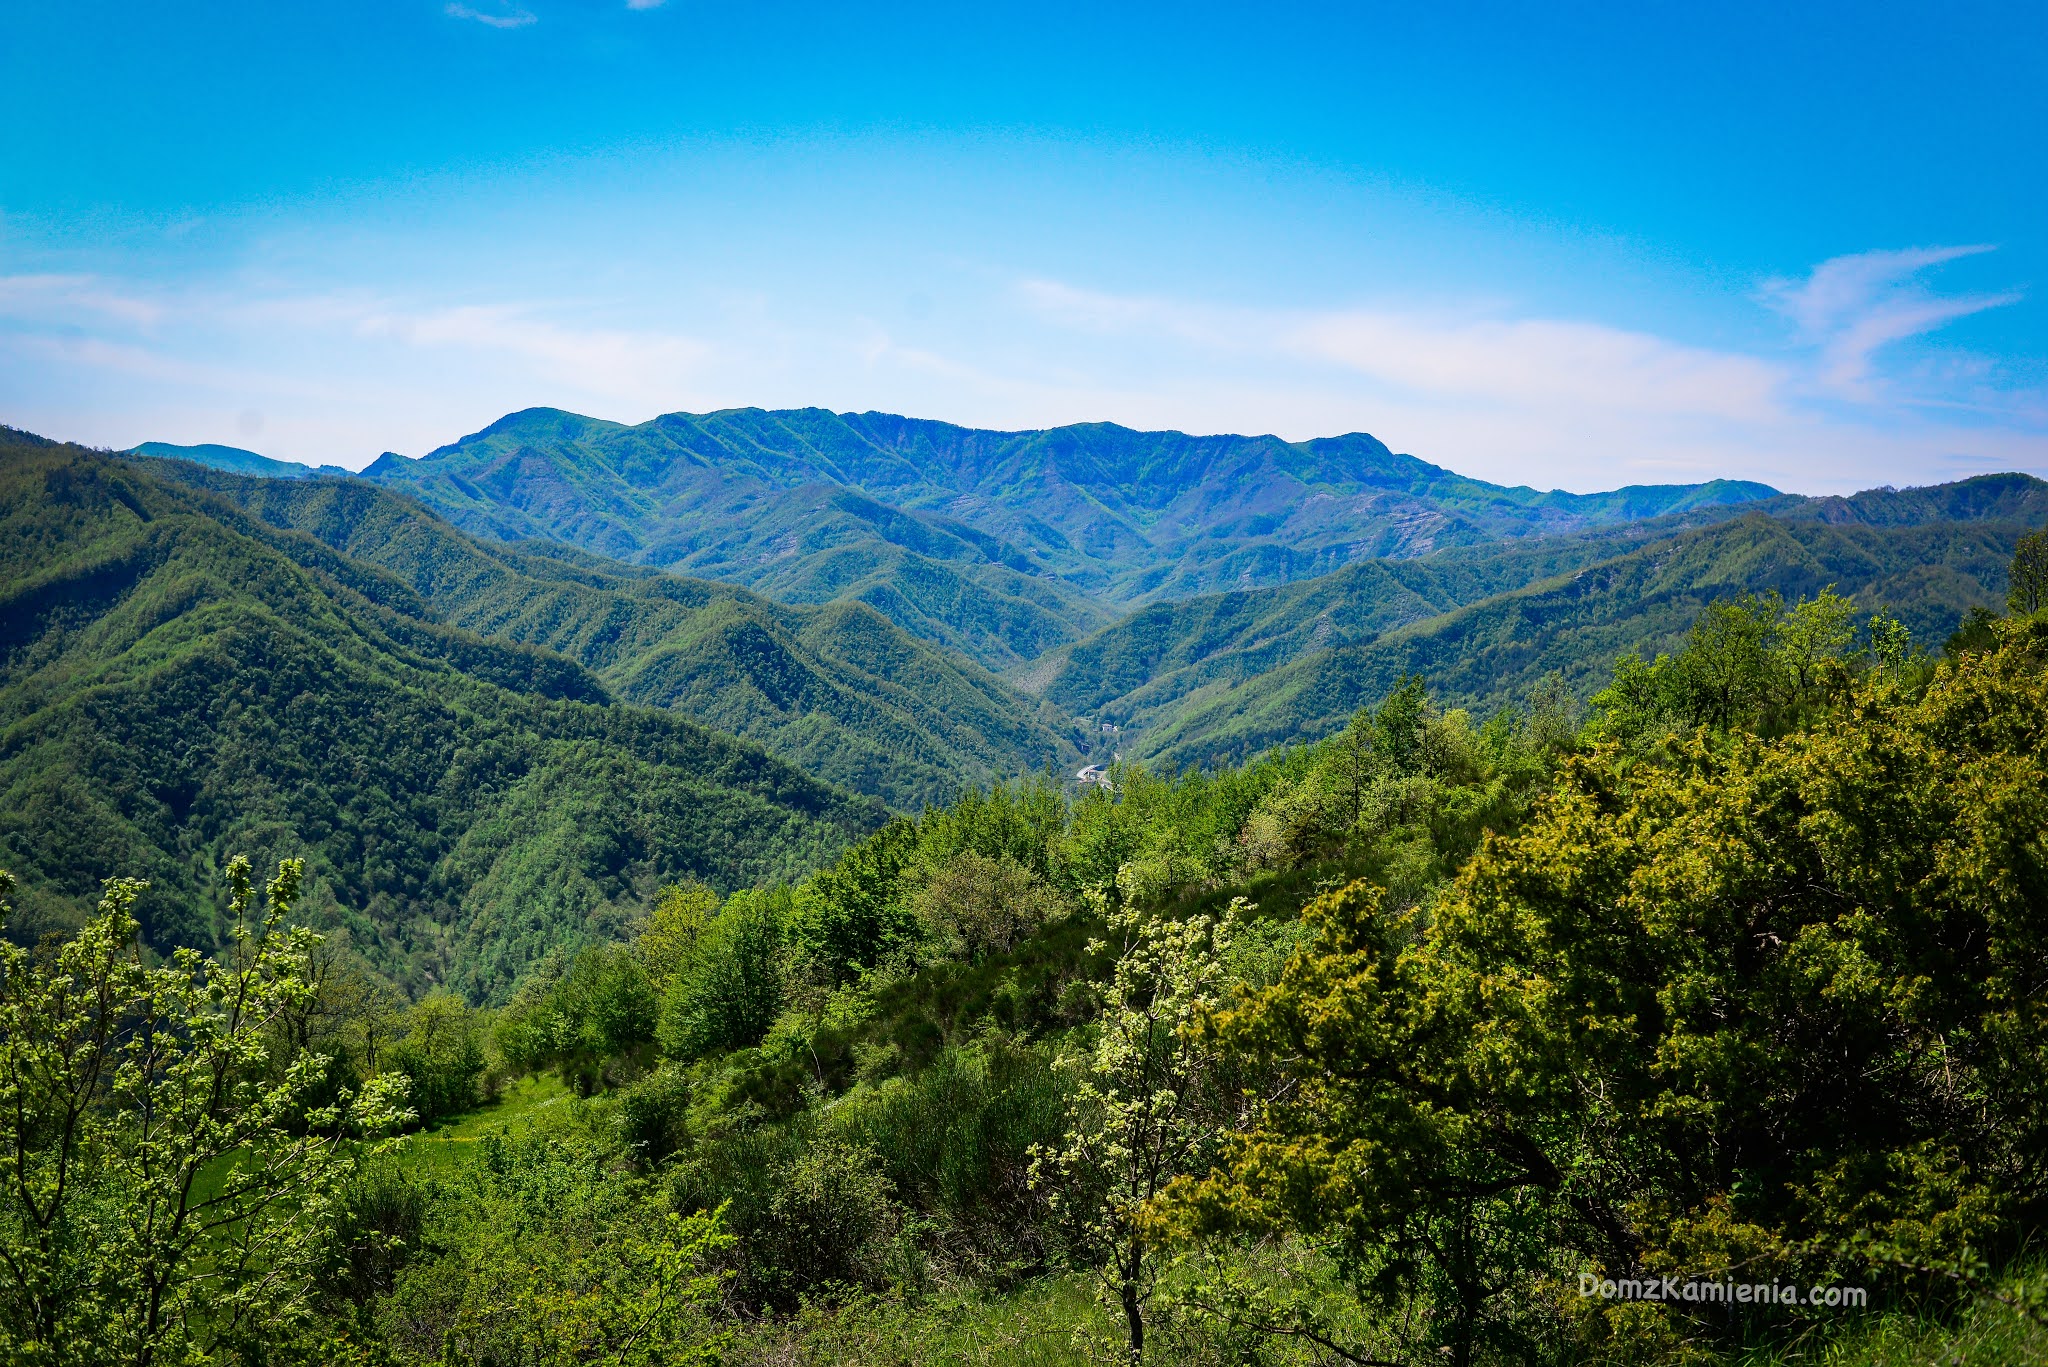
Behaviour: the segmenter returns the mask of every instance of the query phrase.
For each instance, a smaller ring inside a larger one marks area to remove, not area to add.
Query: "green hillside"
[[[148,877],[145,931],[155,945],[215,942],[220,867],[229,853],[308,857],[314,913],[412,992],[445,982],[477,998],[505,992],[522,968],[558,944],[611,936],[660,882],[695,877],[727,889],[800,874],[878,823],[882,811],[748,745],[669,712],[610,703],[602,683],[568,659],[441,625],[404,582],[301,537],[254,537],[226,507],[140,467],[69,446],[0,445],[0,862],[23,880],[17,937],[72,923],[113,872]]]
[[[1075,713],[1122,725],[1150,723],[1196,691],[1219,682],[1237,684],[1317,652],[1374,639],[1387,631],[1437,616],[1458,606],[1592,564],[1669,536],[1673,529],[1662,520],[1618,529],[1455,549],[1416,559],[1375,559],[1311,580],[1271,588],[1243,590],[1151,604],[1081,641],[1068,645],[1013,673],[1020,685]]]
[[[1115,613],[1055,578],[1018,573],[1003,566],[968,565],[924,555],[883,541],[864,541],[791,558],[775,569],[750,580],[753,589],[783,602],[802,604],[853,601],[866,604],[915,637],[947,647],[999,673],[1107,624]]]
[[[1232,688],[1321,652],[1368,645],[1387,633],[1678,537],[1702,521],[1696,514],[1679,514],[1615,527],[1450,550],[1417,559],[1368,561],[1307,582],[1150,604],[1111,626],[1012,673],[1019,684],[1078,715],[1126,726],[1160,730],[1197,691]],[[2020,475],[1996,475],[1904,492],[1873,490],[1844,499],[1777,499],[1758,506],[1789,525],[1882,528],[1990,521],[2023,525],[2048,521],[2048,484]],[[1900,585],[1894,606],[1932,632],[1985,597],[1940,585]],[[1608,662],[1597,658],[1583,663],[1596,671]],[[1736,576],[1719,581],[1741,588]]]
[[[1194,436],[1090,423],[1041,431],[991,432],[882,414],[742,409],[699,415],[677,413],[632,426],[532,408],[414,461],[387,454],[365,476],[408,488],[466,530],[505,539],[548,537],[616,558],[729,580],[794,601],[859,595],[907,629],[1002,666],[1089,631],[1091,607],[1315,577],[1365,557],[1410,557],[1446,547],[1552,533],[1774,497],[1766,486],[1723,481],[1697,486],[1644,486],[1588,496],[1491,485],[1397,454],[1364,433],[1294,444],[1269,436]],[[853,574],[828,563],[852,552],[878,568]]]
[[[976,666],[903,633],[863,602],[839,600],[820,606],[784,606],[730,585],[681,577],[605,560],[548,542],[504,545],[466,536],[404,495],[357,480],[284,481],[248,479],[188,465],[165,464],[160,473],[228,500],[251,515],[246,529],[293,555],[310,555],[313,545],[395,574],[436,620],[490,636],[548,648],[584,664],[621,700],[674,709],[705,725],[750,739],[822,778],[904,808],[1075,757],[1069,721]]]
[[[1148,711],[1138,710],[1154,696],[1136,689],[1127,701],[1138,727],[1124,736],[1125,755],[1169,766],[1218,763],[1288,741],[1320,737],[1340,728],[1356,708],[1384,696],[1405,673],[1421,673],[1445,703],[1487,712],[1526,697],[1539,679],[1556,670],[1582,698],[1604,684],[1613,659],[1632,648],[1649,656],[1674,647],[1702,608],[1716,597],[1775,590],[1790,600],[1830,585],[1869,612],[1883,607],[1898,616],[1922,644],[1937,645],[1972,608],[2002,602],[2008,563],[2019,536],[2048,518],[2048,484],[2018,476],[1997,476],[1920,495],[1921,513],[1976,509],[2001,516],[1981,521],[1934,521],[1920,526],[1751,515],[1670,538],[1353,643],[1307,652],[1266,672],[1233,676],[1217,667],[1213,681]],[[1410,601],[1372,578],[1388,616]],[[1882,497],[1871,505],[1877,514],[1901,512]],[[1294,645],[1314,644],[1296,629]]]

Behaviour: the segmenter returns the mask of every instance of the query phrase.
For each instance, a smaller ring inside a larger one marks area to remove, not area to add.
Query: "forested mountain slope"
[[[73,920],[111,873],[148,877],[145,932],[156,946],[214,943],[221,865],[229,854],[307,857],[314,890],[308,907],[412,992],[443,981],[477,997],[504,991],[524,966],[557,945],[611,935],[658,883],[691,876],[728,889],[802,873],[881,821],[881,809],[671,712],[612,703],[596,678],[568,659],[443,626],[399,579],[300,537],[254,536],[231,509],[139,466],[70,446],[0,445],[0,862],[24,883],[12,934],[30,937]]]
[[[406,486],[465,529],[502,538],[554,538],[613,557],[739,582],[788,600],[861,596],[905,627],[999,664],[1032,657],[1099,624],[1099,606],[1310,577],[1367,557],[1420,555],[1443,547],[1561,531],[1772,497],[1768,487],[1727,481],[1578,495],[1490,485],[1393,452],[1364,433],[1290,444],[1276,437],[1200,436],[1090,424],[1028,432],[992,432],[874,413],[840,415],[819,409],[672,414],[630,427],[549,409],[525,410],[415,461],[387,454],[365,476]]]
[[[755,741],[822,778],[905,808],[1076,757],[1071,722],[977,667],[909,636],[860,601],[788,607],[726,584],[677,576],[601,559],[552,542],[507,545],[470,538],[402,494],[360,481],[251,479],[179,462],[155,466],[162,474],[230,501],[264,527],[304,533],[326,547],[397,575],[443,623],[560,652],[589,668],[622,700],[675,709],[696,721]]]
[[[1696,512],[1562,535],[1451,549],[1414,560],[1369,560],[1310,581],[1153,604],[1012,674],[1021,685],[1080,716],[1159,728],[1197,690],[1238,685],[1319,652],[1366,645],[1390,631],[1654,545],[1672,543],[1704,520]],[[1871,490],[1846,498],[1780,498],[1757,504],[1752,516],[1768,513],[1790,525],[1888,528],[1986,521],[2022,527],[2048,522],[2048,483],[2009,473],[1907,491]],[[1894,583],[1892,606],[1923,632],[1951,630],[1954,616],[1990,598],[1943,580],[1922,585]],[[1715,581],[1731,592],[1744,588],[1731,566]],[[1709,545],[1724,545],[1730,530],[1699,532]],[[1985,561],[1970,573],[1976,578],[2001,571]],[[1595,672],[1609,661],[1597,658],[1582,664]]]
[[[1581,697],[1602,685],[1616,656],[1633,649],[1649,655],[1672,648],[1704,606],[1715,598],[1775,590],[1790,600],[1831,586],[1867,611],[1884,608],[1897,616],[1923,645],[1937,646],[1972,608],[2002,601],[2008,562],[2021,535],[2048,518],[2048,485],[2018,475],[1951,485],[1952,497],[1922,506],[1971,507],[1995,515],[1982,520],[1889,525],[1749,515],[1671,538],[1349,644],[1303,651],[1293,661],[1259,673],[1231,677],[1220,664],[1210,667],[1215,681],[1173,698],[1139,689],[1109,705],[1136,728],[1124,734],[1124,755],[1162,765],[1208,764],[1336,731],[1356,708],[1385,695],[1404,674],[1419,673],[1445,702],[1486,712],[1527,696],[1538,680],[1556,670]],[[1296,623],[1293,645],[1314,645]]]
[[[1673,535],[1669,518],[1614,529],[1448,550],[1416,559],[1372,559],[1308,581],[1152,603],[1083,640],[1049,653],[1013,674],[1019,685],[1091,720],[1122,723],[1155,717],[1195,691],[1216,682],[1241,682],[1321,650],[1367,641],[1397,627],[1435,617],[1454,608],[1616,556]]]

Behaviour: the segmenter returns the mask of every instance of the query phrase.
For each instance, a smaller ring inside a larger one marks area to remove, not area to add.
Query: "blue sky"
[[[0,157],[0,421],[86,442],[223,441],[290,458],[360,466],[386,448],[416,455],[519,407],[548,403],[622,420],[742,404],[880,409],[1006,428],[1086,420],[1302,437],[1366,429],[1400,449],[1488,479],[1576,489],[1731,475],[1819,492],[2048,464],[2048,8],[2014,5],[832,6],[603,0],[38,6],[1,0],[0,75],[9,93]]]

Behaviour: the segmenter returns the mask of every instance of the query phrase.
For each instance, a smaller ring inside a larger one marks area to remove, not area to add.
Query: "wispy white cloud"
[[[493,28],[502,29],[514,29],[537,23],[537,15],[519,6],[506,6],[494,11],[479,10],[456,0],[452,0],[445,7],[444,12],[450,17],[472,20]]]
[[[1498,304],[1261,308],[1084,288],[1061,280],[976,277],[934,321],[770,290],[633,302],[598,294],[511,298],[486,288],[296,287],[287,276],[223,275],[152,285],[87,272],[0,275],[0,418],[91,441],[234,440],[238,413],[262,411],[268,453],[356,466],[385,448],[423,451],[512,409],[546,403],[619,419],[742,403],[889,410],[982,426],[1041,427],[1089,419],[1200,432],[1274,432],[1293,439],[1360,429],[1454,470],[1501,482],[1581,489],[1735,476],[1810,492],[1926,482],[1997,468],[2048,472],[2048,402],[1983,359],[1945,352],[1933,361],[1877,338],[1910,338],[1962,307],[1953,297],[1909,309],[1918,274],[1940,260],[1875,254],[1824,264],[1800,282],[1773,285],[1768,302],[1784,314],[1792,347],[1718,348],[1585,318],[1525,315]],[[1833,383],[1845,356],[1860,356],[1870,380],[1858,388]]]
[[[1875,361],[1877,351],[1893,343],[1929,333],[1956,319],[2020,301],[2018,292],[1940,295],[1931,291],[1920,277],[1935,266],[1995,250],[1989,244],[1877,251],[1835,257],[1819,264],[1804,280],[1771,280],[1763,288],[1763,299],[1795,324],[1803,341],[1818,348],[1821,363],[1813,377],[1820,387],[1838,397],[1870,403],[1880,397]]]
[[[159,304],[107,284],[96,276],[81,274],[19,274],[0,276],[0,316],[62,320],[80,309],[135,326],[150,326],[160,319],[164,310]]]
[[[1304,319],[1285,333],[1285,341],[1305,355],[1336,362],[1387,384],[1438,397],[1509,406],[1571,406],[1748,420],[1772,415],[1781,378],[1770,366],[1753,358],[1680,345],[1654,336],[1587,322],[1549,319],[1460,321],[1367,312],[1348,312]]]
[[[1751,357],[1681,345],[1653,335],[1577,320],[1472,317],[1459,310],[1435,314],[1368,310],[1296,311],[1208,308],[1158,299],[1126,298],[1075,289],[1057,282],[1033,279],[1018,286],[1024,303],[1042,316],[1101,333],[1151,329],[1200,346],[1238,352],[1278,352],[1343,368],[1390,389],[1438,399],[1498,406],[1564,405],[1753,420],[1774,412],[1783,377],[1772,365]]]
[[[7,338],[9,348],[27,356],[58,362],[67,368],[97,370],[132,379],[156,381],[192,388],[219,389],[249,387],[249,377],[231,367],[182,359],[155,348],[93,336],[31,335]]]
[[[447,347],[504,353],[523,358],[550,378],[592,393],[636,400],[674,393],[678,384],[712,352],[702,341],[668,333],[566,326],[508,307],[463,306],[418,312],[380,311],[361,315],[353,326],[360,337],[387,337],[420,347]]]
[[[694,383],[713,350],[704,341],[665,330],[585,325],[570,310],[504,305],[428,306],[361,293],[275,294],[222,284],[155,295],[89,274],[0,274],[0,400],[16,423],[63,407],[54,390],[99,395],[48,426],[57,435],[124,445],[143,439],[220,440],[239,412],[262,411],[281,452],[356,465],[394,444],[436,445],[461,424],[540,401],[598,411],[659,412],[687,405],[701,393]],[[382,423],[364,421],[364,407],[387,413]],[[162,420],[136,420],[142,410],[165,414]]]
[[[1484,478],[1586,489],[1629,480],[1688,480],[1735,475],[1816,491],[1919,482],[1989,469],[2048,470],[2037,394],[1999,393],[1995,403],[1975,403],[1970,425],[1944,425],[1919,390],[1909,403],[1880,384],[1874,352],[2009,296],[1932,297],[1911,283],[1916,272],[1958,255],[1874,254],[1825,264],[1798,285],[1774,285],[1770,298],[1797,326],[1799,348],[1765,355],[1697,345],[1578,318],[1517,317],[1500,307],[1448,306],[1436,310],[1226,308],[1155,297],[1102,294],[1043,278],[1019,282],[1013,295],[1032,317],[1089,336],[1107,352],[1150,353],[1159,379],[1149,397],[1162,401],[1180,375],[1214,377],[1221,385],[1175,387],[1171,401],[1137,405],[1188,410],[1240,408],[1286,416],[1297,429],[1307,423],[1362,425],[1400,448]],[[1944,383],[1959,393],[1966,382],[1982,385],[1984,376],[1950,366]]]
[[[633,11],[640,11],[661,8],[667,0],[626,0],[626,9]]]

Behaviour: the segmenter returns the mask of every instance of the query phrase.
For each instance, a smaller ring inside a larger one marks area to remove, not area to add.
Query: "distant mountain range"
[[[1777,491],[1743,482],[1638,487],[1587,495],[1493,486],[1392,451],[1365,433],[1291,444],[1276,437],[1196,436],[1091,423],[1023,433],[988,431],[876,413],[838,414],[819,409],[670,414],[633,427],[549,409],[528,409],[416,460],[385,454],[363,476],[406,488],[466,531],[502,539],[550,539],[619,560],[743,584],[784,602],[865,601],[906,630],[1000,669],[1029,661],[1145,601],[1307,579],[1357,562],[1750,503]]]
[[[1260,701],[1304,670],[1322,679],[1359,651],[1421,645],[1491,599],[1522,602],[1539,584],[1637,555],[1691,566],[1692,586],[1638,584],[1668,610],[1610,602],[1615,629],[1544,641],[1536,654],[1590,691],[1607,664],[1593,640],[1664,646],[1711,592],[1731,586],[1838,589],[1893,608],[1926,637],[2002,591],[2002,542],[2047,517],[2037,480],[1999,475],[1926,489],[1811,498],[1733,480],[1576,494],[1494,486],[1393,451],[1361,432],[1311,441],[1134,431],[1106,423],[1007,433],[872,413],[739,409],[624,425],[550,409],[525,409],[415,461],[387,452],[361,480],[406,492],[492,546],[519,584],[471,594],[416,569],[446,555],[346,543],[407,575],[451,621],[568,651],[632,700],[680,704],[705,721],[762,741],[824,776],[897,801],[931,790],[950,763],[983,777],[1020,754],[1089,751],[1109,723],[1130,755],[1184,763],[1228,758],[1333,724],[1335,712]],[[814,710],[844,719],[885,697],[908,657],[851,670],[852,694],[761,688],[779,650],[824,651],[841,671],[864,652],[826,644],[871,619],[842,615],[862,603],[912,637],[993,670],[1043,705],[1036,714],[975,672],[949,675],[936,710],[897,690],[904,715],[924,716],[919,732],[1003,738],[934,746],[894,744],[890,760],[802,722]],[[1532,683],[1526,667],[1455,668],[1438,653],[1439,690],[1453,700],[1495,707]],[[718,670],[681,662],[675,642],[711,639],[678,623],[743,620],[784,644],[766,654],[720,636]],[[295,527],[333,495],[215,481],[216,491],[245,503],[261,488],[265,516]],[[151,448],[218,468],[268,475],[278,463],[230,448]],[[574,623],[623,611],[647,634],[582,646]],[[523,606],[567,574],[578,575],[577,610],[537,612]],[[1942,529],[1919,536],[1824,537],[1824,528]],[[1786,526],[1776,554],[1754,551],[1757,517]]]
[[[235,448],[146,445],[120,459],[0,428],[0,862],[25,880],[15,935],[74,919],[109,872],[150,877],[149,932],[158,944],[208,942],[218,865],[231,852],[308,854],[323,914],[396,979],[494,997],[554,947],[610,933],[659,879],[694,875],[726,888],[811,867],[886,817],[1007,776],[1127,758],[1163,768],[1221,763],[1329,733],[1411,671],[1443,701],[1485,713],[1520,702],[1553,670],[1583,699],[1604,684],[1618,653],[1668,649],[1715,596],[1774,589],[1792,598],[1827,587],[1896,614],[1933,646],[1973,607],[2000,602],[2013,543],[2048,520],[2048,484],[2019,474],[1821,499],[1729,482],[1575,495],[1484,485],[1354,435],[1315,442],[1137,432],[1105,425],[1000,434],[877,415],[742,410],[628,426],[530,409],[417,461],[386,455],[361,477],[278,462]]]
[[[1174,765],[1231,761],[1283,741],[1327,733],[1410,671],[1422,673],[1445,701],[1490,711],[1523,697],[1542,674],[1560,670],[1582,697],[1601,686],[1615,655],[1672,648],[1702,606],[1715,596],[1775,590],[1792,600],[1830,586],[1869,609],[1890,608],[1925,643],[1937,645],[1972,607],[2002,601],[2012,547],[2027,530],[2048,521],[2048,483],[2011,473],[1908,491],[1873,490],[1846,498],[1772,498],[1702,528],[1684,514],[1613,528],[1446,551],[1421,559],[1371,561],[1310,581],[1153,604],[1079,642],[1049,653],[1018,678],[1022,686],[1076,713],[1120,726],[1130,756]]]
[[[1357,709],[1382,697],[1407,673],[1421,674],[1444,704],[1471,707],[1480,717],[1528,698],[1542,676],[1557,671],[1581,699],[1606,684],[1614,658],[1633,649],[1649,656],[1676,648],[1700,610],[1716,598],[1777,590],[1789,603],[1831,586],[1868,613],[1884,607],[1902,619],[1922,647],[1937,649],[1971,608],[2001,603],[2014,545],[2029,529],[2048,521],[2048,483],[2010,474],[1941,487],[1975,518],[1879,525],[1757,513],[1642,544],[1619,555],[1386,630],[1318,643],[1295,634],[1296,653],[1264,646],[1257,668],[1231,669],[1228,649],[1211,658],[1212,680],[1169,699],[1170,680],[1101,707],[1113,719],[1128,705],[1135,725],[1125,725],[1126,755],[1165,768],[1226,763],[1292,740],[1329,734]],[[2003,490],[2003,501],[1983,500],[1986,490]]]
[[[1078,759],[1084,739],[1065,715],[1001,681],[973,662],[904,633],[863,602],[787,606],[734,586],[606,560],[551,542],[497,543],[471,538],[400,491],[358,480],[268,480],[152,460],[151,471],[229,502],[271,528],[303,534],[354,562],[397,577],[438,622],[558,653],[588,669],[613,698],[677,710],[695,721],[755,742],[828,781],[910,811],[971,786]]]

